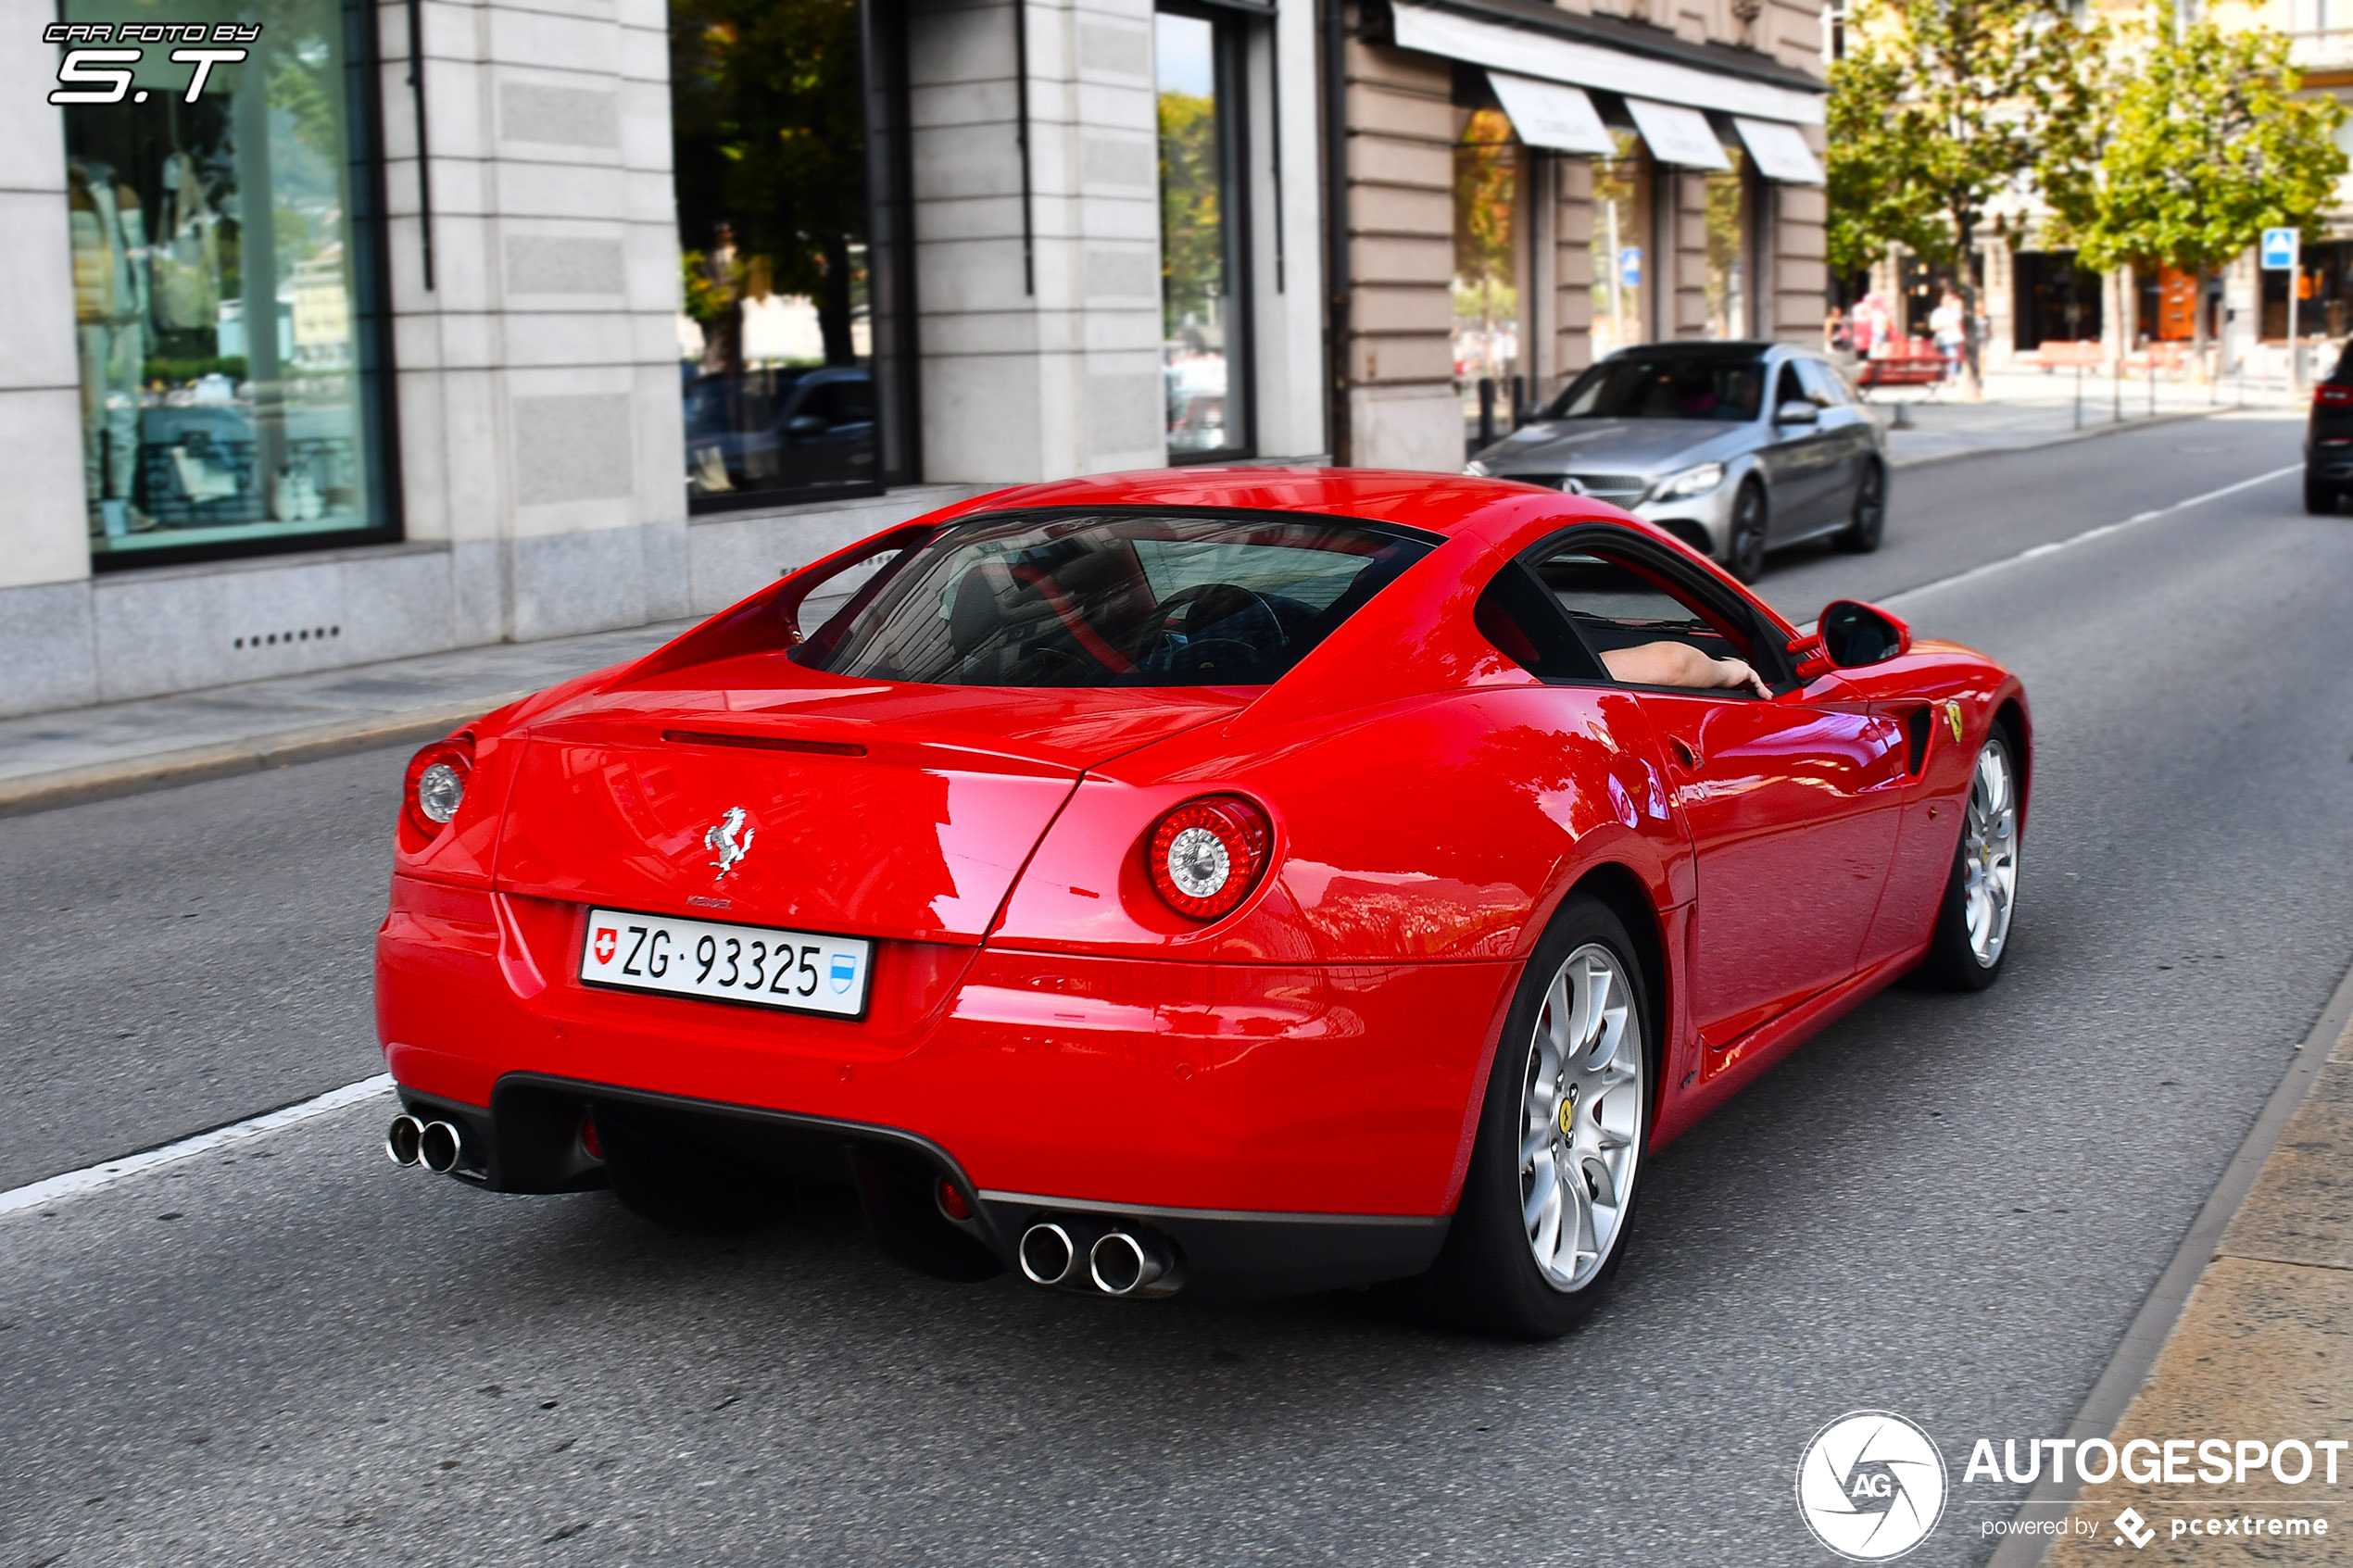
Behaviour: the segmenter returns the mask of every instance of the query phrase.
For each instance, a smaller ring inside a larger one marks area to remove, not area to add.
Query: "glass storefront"
[[[1592,231],[1592,354],[1596,360],[1617,349],[1649,339],[1645,295],[1652,221],[1652,170],[1638,135],[1621,130],[1613,133],[1618,149],[1615,157],[1592,160],[1593,223]]]
[[[672,0],[671,34],[674,167],[683,278],[677,333],[685,423],[685,479],[692,509],[705,510],[877,487],[884,478],[875,358],[877,277],[870,233],[867,94],[859,0],[785,0],[763,9],[716,0]]]
[[[1705,174],[1705,302],[1708,338],[1741,339],[1750,335],[1751,241],[1754,228],[1745,150],[1728,146],[1724,152],[1732,168]]]
[[[1252,445],[1248,408],[1247,311],[1240,291],[1245,267],[1241,100],[1243,25],[1238,18],[1163,10],[1155,16],[1154,49],[1161,226],[1166,445],[1172,459],[1245,456]]]
[[[1470,109],[1453,149],[1453,354],[1455,385],[1463,403],[1466,449],[1480,445],[1482,382],[1488,383],[1490,428],[1500,433],[1511,429],[1510,384],[1521,360],[1519,271],[1522,152],[1508,117],[1497,107]]]
[[[82,455],[93,557],[102,565],[381,537],[393,532],[382,446],[378,241],[370,155],[369,8],[331,0],[271,0],[265,7],[176,0],[66,0],[63,21],[260,26],[245,62],[211,64],[195,103],[184,101],[198,64],[170,62],[169,46],[145,46],[126,103],[64,105],[74,309],[82,405]]]

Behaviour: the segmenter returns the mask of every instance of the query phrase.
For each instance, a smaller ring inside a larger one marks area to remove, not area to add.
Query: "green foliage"
[[[1213,97],[1164,90],[1158,94],[1159,172],[1162,216],[1164,328],[1172,339],[1187,323],[1204,323],[1215,319],[1214,302],[1225,294],[1223,226],[1217,117]]]
[[[2175,31],[2154,15],[2142,30],[2139,54],[2117,97],[2112,126],[2088,200],[2079,199],[2082,256],[2087,264],[2105,269],[2126,263],[2168,265],[2203,277],[2252,246],[2266,226],[2296,226],[2316,238],[2315,216],[2329,201],[2348,162],[2333,139],[2346,109],[2332,97],[2297,98],[2286,36],[2267,28],[2224,31],[2205,20]]]
[[[1516,152],[1509,121],[1499,110],[1483,107],[1474,112],[1454,152],[1454,270],[1458,290],[1489,295],[1498,288],[1509,289],[1514,279],[1514,221],[1516,196]]]
[[[2062,184],[2083,157],[2097,113],[2099,28],[2076,21],[2066,0],[1866,0],[1850,14],[1846,56],[1831,66],[1828,124],[1829,260],[1841,271],[1869,265],[1894,242],[1932,261],[1956,266],[1991,219],[2024,206],[2041,186]]]

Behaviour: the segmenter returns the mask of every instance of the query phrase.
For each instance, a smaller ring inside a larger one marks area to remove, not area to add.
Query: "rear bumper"
[[[410,1103],[463,1118],[481,1152],[475,1179],[504,1191],[565,1191],[594,1181],[574,1149],[580,1111],[603,1098],[644,1098],[828,1146],[887,1144],[931,1164],[975,1200],[1001,1256],[1033,1210],[1146,1214],[1184,1246],[1202,1277],[1219,1268],[1261,1274],[1290,1258],[1334,1280],[1413,1272],[1434,1252],[1459,1186],[1486,1061],[1519,969],[1512,960],[1343,966],[1183,963],[901,943],[879,944],[869,1018],[858,1022],[581,986],[573,976],[581,936],[578,907],[398,878],[378,945],[377,1018],[388,1064]]]

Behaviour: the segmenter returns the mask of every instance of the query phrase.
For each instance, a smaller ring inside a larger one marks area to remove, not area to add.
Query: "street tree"
[[[2068,0],[1865,0],[1850,15],[1846,56],[1832,65],[1827,114],[1830,260],[1843,270],[1868,265],[1894,243],[1953,271],[1965,310],[1967,385],[1973,395],[1981,383],[1978,290],[1971,260],[1978,239],[1993,226],[2008,232],[2034,197],[2042,180],[2079,157],[2097,108],[2098,23],[2078,21]]]
[[[2131,69],[2121,75],[2108,135],[2083,207],[2079,249],[2085,262],[2099,268],[2167,266],[2196,279],[2194,341],[2196,362],[2203,368],[2208,344],[2206,296],[2213,275],[2254,245],[2265,227],[2297,227],[2310,236],[2348,163],[2334,136],[2347,111],[2333,96],[2299,97],[2286,36],[2266,27],[2224,31],[2207,20],[2178,27],[2162,13],[2153,13],[2133,33]]]

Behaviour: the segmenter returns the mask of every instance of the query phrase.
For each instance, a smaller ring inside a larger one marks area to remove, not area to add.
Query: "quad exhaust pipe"
[[[445,1175],[457,1170],[465,1156],[464,1130],[449,1121],[425,1122],[407,1112],[391,1119],[384,1138],[385,1152],[395,1163],[403,1166],[420,1164],[432,1173]]]
[[[1114,1225],[1073,1215],[1058,1215],[1034,1223],[1022,1234],[1017,1259],[1025,1278],[1042,1286],[1095,1290],[1114,1297],[1153,1297],[1172,1294],[1182,1285],[1182,1272],[1175,1247],[1142,1225]]]

